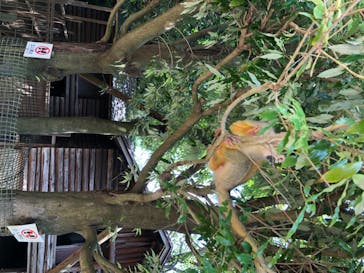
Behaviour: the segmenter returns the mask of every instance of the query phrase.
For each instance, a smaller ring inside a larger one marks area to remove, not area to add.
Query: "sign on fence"
[[[49,59],[51,58],[52,48],[53,50],[53,44],[37,42],[32,42],[28,41],[24,52],[24,57],[34,58]]]

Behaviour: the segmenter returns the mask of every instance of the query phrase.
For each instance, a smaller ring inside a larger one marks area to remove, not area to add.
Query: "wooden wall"
[[[108,190],[116,191],[121,189],[116,177],[120,172],[120,162],[118,161],[116,151],[111,149],[81,148],[65,148],[43,147],[28,148],[28,155],[25,161],[23,190],[28,191],[58,192]]]

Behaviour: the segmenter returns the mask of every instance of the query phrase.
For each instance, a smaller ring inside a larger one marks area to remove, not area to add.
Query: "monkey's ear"
[[[261,128],[262,128],[262,126],[256,122],[251,121],[247,120],[240,120],[235,122],[229,127],[232,133],[236,135],[243,136],[256,136]]]

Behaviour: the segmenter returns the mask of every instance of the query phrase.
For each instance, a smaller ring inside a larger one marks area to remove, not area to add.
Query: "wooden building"
[[[56,192],[105,190],[120,192],[125,190],[126,185],[120,183],[121,177],[131,164],[135,164],[128,139],[120,135],[112,139],[108,136],[77,134],[44,136],[33,135],[20,137],[25,153],[23,190],[30,191]],[[0,0],[0,37],[19,37],[34,41],[52,41],[93,43],[102,37],[111,8],[89,5],[86,1],[66,0]],[[24,86],[22,106],[19,117],[30,117],[89,116],[107,119],[111,119],[111,96],[106,94],[101,95],[99,88],[87,82],[79,75],[71,75],[58,82],[30,81]],[[49,235],[45,236],[45,243],[19,243],[12,237],[0,237],[0,272],[24,272],[33,273],[58,272],[54,267],[58,264],[68,264],[67,270],[61,272],[79,272],[79,266],[75,257],[82,242],[82,237],[72,233],[60,236]],[[139,237],[133,231],[120,229],[115,240],[109,240],[104,231],[100,231],[103,253],[110,260],[125,265],[134,265],[142,261],[147,253],[152,250],[159,255],[162,262],[166,261],[171,250],[171,244],[165,232],[144,230]],[[95,75],[106,82],[112,85],[111,75]]]

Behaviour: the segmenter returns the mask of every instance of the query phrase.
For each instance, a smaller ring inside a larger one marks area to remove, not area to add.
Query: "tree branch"
[[[90,74],[81,74],[80,77],[84,79],[90,83],[98,87],[104,91],[106,93],[118,98],[127,103],[128,102],[132,99],[131,97],[112,87],[94,76]],[[138,105],[140,110],[149,112],[148,115],[153,118],[163,123],[167,122],[166,121],[163,115],[153,110],[145,109],[143,105]]]
[[[113,8],[109,16],[105,32],[104,36],[98,41],[96,42],[99,43],[107,43],[110,38],[111,34],[111,31],[114,19],[120,7],[125,1],[126,0],[118,0],[114,7]],[[116,26],[115,26],[116,28],[118,27]]]
[[[124,36],[126,34],[131,23],[142,17],[149,12],[157,5],[159,4],[160,0],[152,0],[151,2],[147,4],[144,8],[137,12],[131,15],[126,19],[121,27],[120,34],[120,36]]]
[[[115,63],[116,62],[124,62],[134,52],[143,45],[147,42],[163,33],[167,31],[179,20],[187,14],[180,14],[185,10],[183,3],[179,3],[154,19],[149,21],[133,30],[129,32],[114,43],[111,49],[103,54],[100,60],[100,66],[105,67]]]
[[[90,273],[94,273],[95,271],[92,255],[97,245],[97,241],[96,232],[94,229],[90,228],[84,228],[81,232],[82,236],[85,238],[85,242],[81,248],[80,253],[80,263],[81,271],[83,272]]]
[[[113,264],[100,254],[99,252],[95,251],[93,254],[93,256],[96,262],[103,268],[104,272],[123,273],[128,273],[131,271],[121,269],[119,268],[114,264]]]

